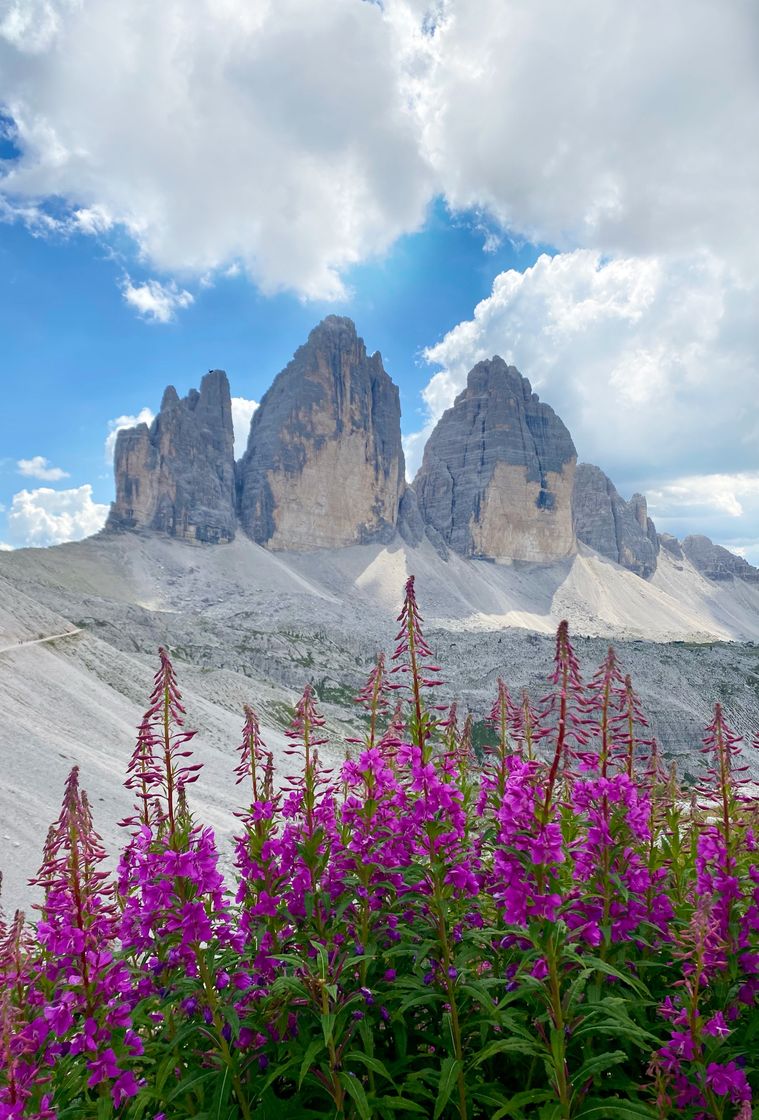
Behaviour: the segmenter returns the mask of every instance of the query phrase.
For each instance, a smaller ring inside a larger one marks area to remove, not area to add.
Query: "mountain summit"
[[[233,539],[236,525],[235,508],[233,432],[229,383],[223,370],[212,370],[202,379],[200,390],[193,390],[181,400],[172,385],[165,390],[159,414],[149,428],[145,423],[118,432],[114,458],[116,494],[107,523],[107,529],[152,529],[175,537],[216,543]]]
[[[351,319],[330,315],[310,333],[309,338],[271,385],[253,417],[247,451],[238,466],[239,515],[242,527],[255,541],[275,550],[306,550],[388,540],[395,531],[399,502],[405,486],[405,467],[401,439],[399,391],[383,367],[379,352],[370,356]]]
[[[581,544],[648,581],[654,577],[662,548],[677,558],[684,554],[708,580],[759,581],[759,571],[701,536],[682,542],[658,534],[640,493],[625,501],[599,467],[579,463],[571,435],[559,415],[534,392],[528,379],[497,356],[478,363],[469,373],[466,387],[434,427],[413,485],[406,485],[398,388],[385,370],[379,353],[369,354],[351,319],[332,314],[319,323],[265,393],[252,420],[246,452],[235,465],[230,390],[225,372],[213,369],[183,400],[169,385],[154,423],[119,431],[115,452],[116,493],[106,530],[145,530],[203,543],[231,542],[238,528],[267,550],[297,553],[402,539],[413,550],[429,541],[444,561],[452,552],[468,558],[548,564],[574,556]]]
[[[575,551],[571,503],[576,453],[569,431],[550,406],[540,401],[526,378],[498,357],[478,363],[469,373],[466,388],[443,415],[428,440],[415,485],[422,517],[440,533],[447,545],[463,555],[496,559],[512,559],[544,562],[568,556]]]

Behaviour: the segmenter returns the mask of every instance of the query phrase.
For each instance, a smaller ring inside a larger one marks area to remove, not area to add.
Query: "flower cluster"
[[[689,800],[665,766],[631,684],[612,649],[586,685],[565,622],[559,627],[550,693],[535,705],[526,694],[515,700],[501,679],[486,721],[430,700],[441,676],[424,634],[412,577],[408,582],[389,672],[381,654],[357,697],[359,732],[350,736],[344,762],[329,770],[322,759],[341,757],[327,737],[315,690],[307,684],[287,730],[290,774],[279,774],[255,710],[246,706],[237,766],[230,774],[244,793],[234,850],[235,882],[224,880],[214,835],[191,815],[187,789],[199,776],[173,665],[164,650],[124,783],[135,798],[116,872],[111,878],[76,767],[68,778],[60,816],[50,830],[36,884],[43,896],[37,921],[0,919],[0,1120],[241,1118],[285,1116],[378,1119],[413,1114],[449,1120],[637,1117],[748,1120],[759,1087],[756,1045],[759,987],[759,902],[758,815],[738,759],[739,743],[718,705],[705,737],[705,776]]]

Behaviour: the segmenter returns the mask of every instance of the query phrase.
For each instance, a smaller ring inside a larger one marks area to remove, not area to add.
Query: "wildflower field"
[[[253,710],[247,708],[237,771],[241,804],[235,882],[222,880],[213,833],[192,817],[187,788],[198,778],[174,670],[164,650],[126,779],[135,801],[115,876],[104,871],[104,853],[76,767],[68,779],[59,820],[50,828],[37,880],[44,897],[33,924],[20,913],[0,927],[0,1119],[108,1120],[280,1120],[311,1117],[602,1120],[759,1117],[759,973],[759,811],[744,789],[738,742],[717,706],[705,736],[702,784],[685,793],[664,765],[614,650],[585,684],[564,622],[559,629],[549,693],[544,699],[514,698],[500,681],[490,716],[493,746],[475,755],[470,723],[435,702],[440,671],[424,638],[412,580],[408,580],[395,652],[386,666],[382,655],[359,697],[365,736],[349,745],[343,768],[329,773],[318,759],[324,730],[311,687],[305,689],[289,729],[293,775],[276,775]]]

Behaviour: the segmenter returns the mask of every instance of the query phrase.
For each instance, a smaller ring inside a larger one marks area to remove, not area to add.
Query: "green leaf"
[[[388,1107],[396,1111],[406,1111],[428,1115],[428,1109],[406,1098],[398,1096],[385,1096],[380,1098],[376,1098],[377,1105]]]
[[[518,1116],[524,1106],[534,1104],[542,1104],[552,1099],[553,1094],[543,1090],[531,1090],[518,1093],[513,1096],[506,1105],[493,1114],[492,1120],[504,1120],[504,1118]]]
[[[584,1063],[573,1077],[573,1081],[580,1084],[584,1083],[587,1079],[593,1077],[597,1074],[618,1064],[625,1061],[627,1057],[626,1053],[620,1050],[616,1050],[591,1057]]]
[[[298,1089],[300,1089],[306,1076],[313,1065],[316,1055],[325,1048],[325,1042],[320,1039],[317,1039],[311,1042],[307,1049],[301,1064],[298,1080]]]
[[[600,958],[595,956],[568,952],[567,956],[589,973],[600,972],[613,977],[626,986],[631,988],[642,996],[646,994],[645,986],[629,972],[622,972]]]
[[[653,1120],[654,1114],[651,1108],[641,1102],[629,1101],[621,1101],[596,1098],[587,1102],[585,1107],[577,1115],[576,1120],[589,1120],[593,1118],[597,1120]]]
[[[361,1120],[371,1120],[371,1112],[364,1088],[361,1082],[357,1077],[347,1073],[339,1073],[339,1079],[348,1094],[355,1103]]]
[[[378,1059],[371,1056],[360,1051],[353,1051],[347,1055],[344,1060],[346,1065],[352,1060],[358,1061],[366,1068],[378,1074],[394,1084],[392,1077],[384,1063]]]
[[[198,1087],[203,1083],[216,1076],[216,1071],[208,1071],[195,1075],[191,1075],[179,1082],[166,1098],[167,1103],[173,1101]]]
[[[495,1055],[503,1053],[518,1053],[533,1056],[541,1055],[544,1049],[538,1044],[527,1039],[516,1037],[510,1037],[492,1042],[479,1054],[471,1064],[471,1068],[476,1068]]]
[[[110,1095],[99,1098],[98,1102],[97,1115],[97,1120],[109,1120],[113,1115],[112,1101],[111,1100]]]
[[[449,1056],[443,1061],[440,1072],[437,1096],[434,1109],[433,1120],[439,1120],[445,1109],[457,1080],[459,1073],[463,1071],[463,1063],[459,1060]]]

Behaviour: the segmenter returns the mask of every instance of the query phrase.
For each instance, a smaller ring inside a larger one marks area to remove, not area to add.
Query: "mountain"
[[[439,420],[425,447],[422,465],[414,482],[421,518],[438,532],[447,545],[459,554],[498,560],[550,561],[573,554],[576,543],[572,523],[572,487],[577,454],[569,432],[555,412],[532,392],[530,382],[499,357],[478,363],[469,373],[466,388]]]
[[[729,722],[750,738],[759,725],[759,642],[759,585],[742,580],[714,582],[662,549],[657,570],[647,582],[580,543],[576,554],[553,563],[506,565],[450,554],[445,562],[426,537],[413,549],[396,536],[391,541],[304,553],[271,551],[241,534],[224,546],[175,539],[153,532],[105,533],[75,544],[0,553],[0,756],[2,760],[0,854],[6,909],[25,899],[25,880],[36,871],[47,826],[56,817],[66,773],[77,762],[107,844],[114,851],[119,838],[114,822],[126,816],[132,797],[121,784],[150,688],[158,645],[167,645],[175,662],[203,775],[192,791],[192,805],[219,833],[225,853],[240,796],[232,776],[244,702],[255,705],[280,775],[293,772],[283,735],[299,692],[311,680],[327,717],[331,744],[324,749],[325,764],[340,767],[346,737],[359,731],[350,700],[367,677],[377,650],[391,651],[404,580],[414,572],[428,641],[444,669],[440,703],[457,699],[482,722],[494,699],[500,674],[517,697],[523,687],[542,697],[552,660],[555,627],[567,616],[586,677],[601,663],[610,639],[641,694],[644,709],[668,759],[677,759],[682,772],[697,773],[701,734],[715,699],[723,702]]]
[[[664,752],[686,776],[697,773],[702,730],[714,701],[722,701],[729,723],[750,739],[759,726],[759,571],[702,536],[679,541],[656,531],[640,494],[626,502],[600,468],[579,464],[569,430],[520,373],[497,357],[474,366],[464,389],[433,431],[414,485],[405,484],[398,393],[377,354],[370,355],[350,320],[331,316],[318,326],[275,380],[253,418],[247,452],[234,464],[229,386],[222,371],[212,371],[183,399],[169,386],[155,422],[119,433],[115,454],[116,494],[106,530],[88,540],[50,548],[0,552],[0,818],[0,869],[4,870],[6,907],[29,899],[24,882],[35,872],[48,823],[56,816],[67,771],[77,762],[109,848],[119,844],[114,822],[128,814],[130,797],[121,784],[155,668],[158,645],[168,647],[176,664],[203,776],[192,792],[192,805],[225,839],[233,833],[237,800],[232,774],[244,702],[256,706],[280,776],[291,771],[284,734],[297,694],[311,680],[327,717],[326,764],[339,768],[347,737],[359,730],[349,701],[366,679],[377,651],[391,649],[404,581],[414,573],[428,639],[445,672],[441,703],[458,699],[482,725],[502,675],[515,696],[526,686],[536,698],[544,695],[557,623],[568,618],[586,677],[601,663],[610,640],[630,673]],[[757,754],[748,760],[759,777]]]
[[[713,581],[730,581],[737,579],[753,583],[759,582],[759,569],[751,565],[742,557],[738,556],[721,546],[714,544],[708,537],[700,535],[691,535],[684,539],[681,546],[684,554],[697,570]]]
[[[710,579],[759,580],[757,569],[703,537],[690,537],[683,544],[657,531],[641,493],[625,501],[599,466],[579,464],[571,434],[552,408],[534,393],[528,380],[497,356],[477,364],[468,375],[466,387],[436,424],[425,448],[421,467],[411,487],[405,483],[398,388],[384,369],[380,353],[369,354],[351,319],[330,315],[318,325],[270,387],[253,416],[246,452],[235,465],[230,391],[225,372],[213,369],[183,400],[169,385],[155,421],[118,432],[114,462],[116,494],[105,531],[151,531],[186,540],[217,544],[230,543],[238,529],[271,551],[302,552],[393,540],[397,534],[409,548],[429,541],[443,561],[452,553],[499,562],[549,563],[574,555],[580,542],[647,581],[656,570],[660,548],[680,559],[684,554]]]
[[[380,353],[369,355],[351,320],[330,315],[310,335],[264,396],[253,418],[247,450],[238,467],[239,514],[242,527],[252,539],[274,550],[325,548],[390,539],[395,531],[399,504],[405,485],[405,467],[401,440],[399,391],[383,368]]]
[[[578,464],[575,474],[572,499],[573,519],[577,539],[620,565],[647,580],[655,571],[660,544],[653,521],[648,517],[646,498],[640,494],[634,494],[629,502],[624,501],[609,478],[598,467],[588,464]]]
[[[114,458],[116,494],[107,523],[107,529],[151,529],[178,538],[216,543],[231,540],[236,533],[233,432],[229,384],[224,371],[213,370],[202,379],[200,390],[191,390],[187,397],[181,399],[172,385],[165,390],[159,413],[149,428],[145,423],[118,432]]]

